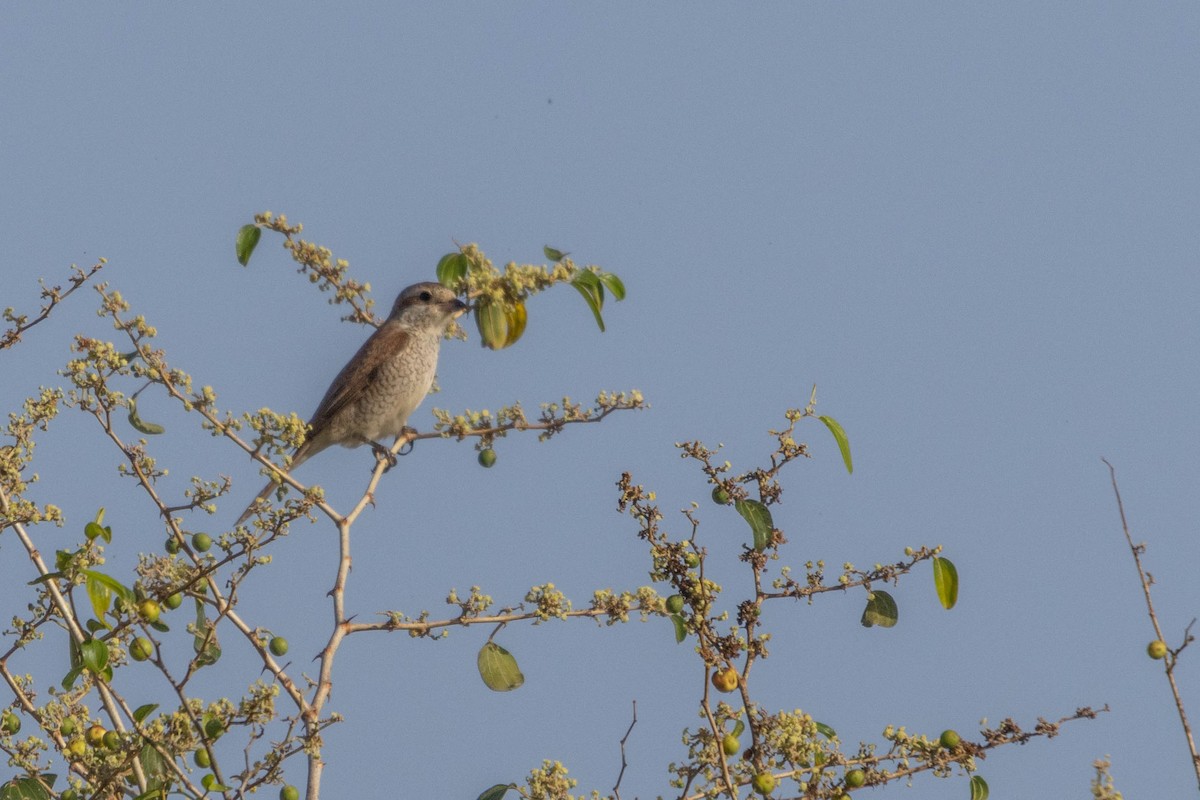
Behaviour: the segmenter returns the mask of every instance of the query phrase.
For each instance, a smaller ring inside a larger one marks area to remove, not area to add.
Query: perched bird
[[[435,375],[441,338],[448,324],[468,309],[451,290],[435,282],[422,282],[408,287],[399,294],[387,319],[366,341],[333,380],[309,423],[308,438],[292,455],[292,469],[333,444],[352,447],[368,444],[379,453],[388,449],[377,441],[384,436],[399,437],[409,417],[421,403],[430,389]],[[269,494],[278,484],[271,481],[255,498],[234,524],[241,524],[249,517],[256,502]]]

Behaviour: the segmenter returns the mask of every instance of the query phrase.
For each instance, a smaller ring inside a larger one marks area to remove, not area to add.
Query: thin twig
[[[632,700],[632,720],[626,732],[620,741],[621,766],[619,774],[613,789],[613,796],[616,800],[620,800],[620,796],[619,789],[622,779],[627,767],[626,752],[625,746],[630,735],[637,722],[636,700]]]
[[[1102,458],[1103,463],[1108,467],[1124,534],[1131,551],[1143,591],[1149,616],[1156,635],[1157,640],[1165,642],[1165,638],[1153,605],[1150,588],[1153,581],[1142,565],[1141,555],[1146,545],[1135,544],[1131,536],[1115,474],[1115,469],[1110,462]],[[1168,680],[1189,748],[1198,786],[1200,786],[1200,759],[1179,689],[1174,676],[1174,670],[1180,653],[1192,639],[1190,632],[1194,620],[1185,631],[1183,644],[1175,649],[1169,649],[1165,658],[1164,670]]]

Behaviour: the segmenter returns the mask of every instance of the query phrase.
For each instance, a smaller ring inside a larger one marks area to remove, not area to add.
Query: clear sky
[[[349,604],[366,620],[385,608],[444,616],[447,590],[479,584],[502,605],[551,580],[583,607],[595,588],[643,585],[648,567],[632,521],[617,515],[615,481],[624,470],[655,491],[680,537],[688,531],[676,510],[700,500],[701,533],[732,599],[748,586],[733,559],[747,532],[733,513],[711,505],[702,474],[677,457],[675,441],[721,442],[739,470],[758,464],[785,409],[804,405],[815,382],[820,410],[841,420],[855,449],[852,477],[820,424],[801,429],[815,458],[788,471],[776,521],[791,541],[786,564],[896,561],[906,545],[943,544],[962,576],[961,603],[949,614],[938,607],[927,566],[893,589],[902,615],[896,629],[862,629],[858,594],[768,610],[773,656],[755,669],[759,699],[771,708],[804,708],[854,742],[895,724],[930,733],[1013,717],[1024,726],[1108,702],[1113,712],[981,763],[994,797],[1084,797],[1093,760],[1107,755],[1126,796],[1177,797],[1196,788],[1160,664],[1143,654],[1151,635],[1101,456],[1114,462],[1173,646],[1197,614],[1200,353],[1200,8],[1195,3],[379,4],[8,4],[0,25],[0,307],[36,308],[36,277],[61,280],[70,265],[110,259],[103,276],[160,329],[159,344],[229,409],[311,412],[331,378],[364,337],[293,271],[276,238],[266,237],[248,270],[233,260],[233,234],[259,210],[285,212],[374,286],[384,307],[405,284],[427,279],[454,242],[477,242],[497,263],[539,261],[544,243],[621,275],[630,298],[608,307],[605,335],[568,287],[534,298],[526,339],[500,354],[455,341],[442,349],[441,388],[412,421],[428,430],[431,404],[459,411],[638,387],[653,407],[537,443],[533,434],[500,441],[494,469],[479,469],[469,444],[422,442],[384,481],[377,507],[358,524]],[[622,796],[669,794],[665,765],[684,756],[678,732],[698,722],[699,663],[662,619],[606,630],[585,622],[509,628],[499,638],[520,660],[527,685],[503,696],[481,686],[474,664],[486,630],[457,631],[440,643],[379,634],[349,639],[341,651],[333,707],[349,720],[327,734],[326,796],[471,797],[550,758],[564,760],[583,790],[612,788],[631,701],[639,701]],[[68,545],[102,504],[117,535],[108,566],[128,570],[137,552],[158,550],[165,534],[144,497],[114,474],[118,455],[74,412],[41,437],[37,499],[64,507],[68,530],[41,529],[45,551]],[[296,670],[325,642],[335,549],[328,525],[298,526],[242,600],[245,614],[291,639]],[[152,443],[178,494],[193,473],[237,482],[216,518],[188,522],[219,534],[261,485],[255,465],[150,392],[139,406],[170,430]],[[73,332],[112,337],[88,290],[0,358],[0,403],[5,411],[57,377]],[[366,477],[369,454],[337,448],[299,470],[344,506]],[[0,539],[0,597],[12,612],[22,609],[31,572],[15,543]],[[967,783],[924,778],[871,796],[965,799]],[[1194,717],[1200,716],[1200,670],[1192,649],[1178,670]],[[61,661],[20,666],[55,680]],[[228,666],[246,661],[231,635]]]

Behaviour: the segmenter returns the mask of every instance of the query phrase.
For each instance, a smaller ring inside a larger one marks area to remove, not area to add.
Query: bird
[[[399,437],[404,431],[408,419],[428,394],[435,376],[441,338],[448,324],[469,308],[453,291],[435,282],[420,282],[406,288],[398,295],[387,319],[375,330],[333,380],[309,422],[307,439],[294,451],[289,469],[293,469],[334,444],[351,448],[366,444],[378,453],[394,460],[387,448],[377,441],[384,436]],[[251,516],[256,503],[271,493],[279,484],[273,480],[263,488],[234,524],[240,525]]]

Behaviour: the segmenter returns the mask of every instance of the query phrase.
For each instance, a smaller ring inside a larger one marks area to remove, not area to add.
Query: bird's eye
[[[433,298],[430,292],[426,290],[421,292],[419,296],[422,302],[428,302]]]

